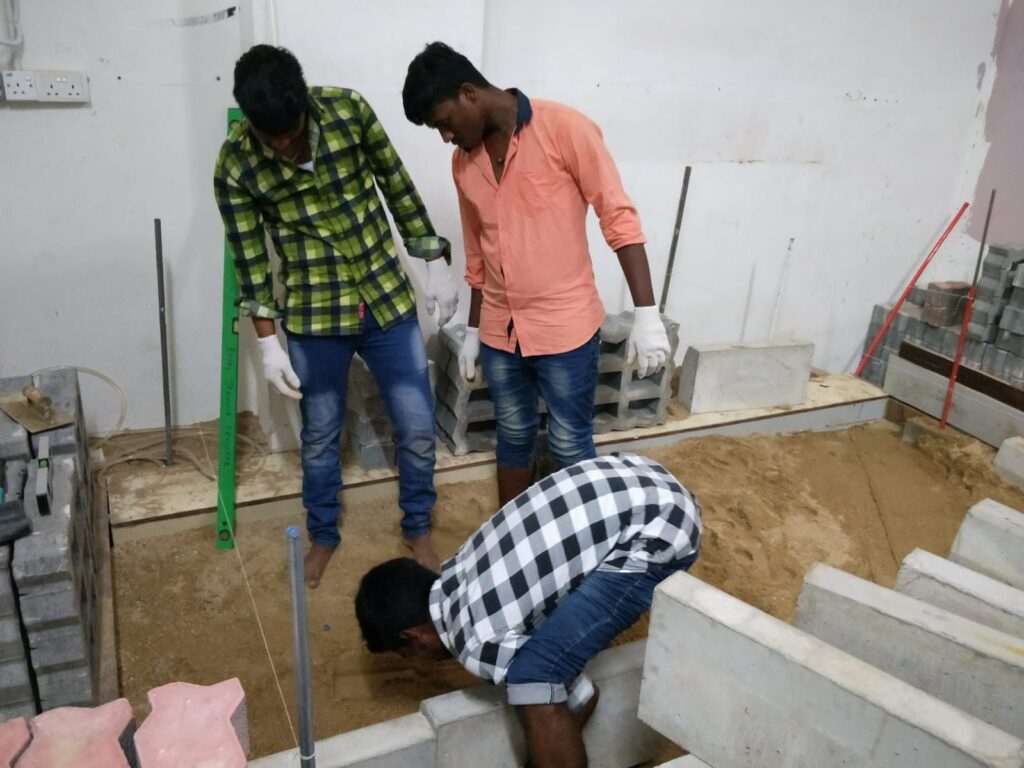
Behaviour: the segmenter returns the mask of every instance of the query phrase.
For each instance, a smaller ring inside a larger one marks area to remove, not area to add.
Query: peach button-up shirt
[[[606,241],[613,250],[645,241],[638,214],[622,187],[621,180],[597,125],[580,113],[555,101],[529,100],[518,91],[518,126],[508,148],[501,180],[496,182],[489,155],[482,144],[470,152],[456,148],[452,162],[463,227],[468,285],[483,292],[479,339],[490,347],[514,353],[517,343],[524,356],[564,353],[582,345],[595,335],[606,313],[596,287],[586,233],[587,206],[593,205]]]

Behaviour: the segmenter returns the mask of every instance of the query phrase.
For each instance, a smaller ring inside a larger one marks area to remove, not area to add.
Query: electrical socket
[[[75,102],[89,102],[89,84],[88,77],[84,72],[61,71],[35,71],[35,80],[36,92],[38,101]]]
[[[2,74],[4,94],[7,101],[34,101],[38,99],[34,75],[32,71],[14,70],[4,70]]]

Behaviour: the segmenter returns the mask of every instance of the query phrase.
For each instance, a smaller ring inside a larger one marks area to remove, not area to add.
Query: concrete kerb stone
[[[1018,638],[828,566],[818,563],[807,573],[798,602],[795,626],[933,696],[1024,740],[1024,639]]]
[[[716,768],[749,768],[772,765],[807,766],[850,766],[886,768],[1024,767],[1024,742],[687,574],[678,573],[657,587],[651,618],[640,705],[640,718],[675,742]]]
[[[1024,436],[1010,437],[1000,445],[994,463],[996,471],[1003,480],[1024,489]]]
[[[965,567],[920,549],[915,549],[902,563],[895,586],[896,591],[1006,633],[1024,639],[1024,592]]]
[[[522,766],[526,757],[525,740],[514,710],[506,704],[504,690],[494,686],[478,686],[423,700],[420,710],[432,727],[436,737],[436,759],[434,764],[439,768],[474,768],[478,766]]]
[[[663,763],[657,768],[712,768],[702,761],[694,755],[688,755],[680,757],[667,763]]]
[[[316,746],[316,763],[318,768],[434,768],[436,751],[434,731],[426,718],[420,712],[317,741]],[[295,749],[249,762],[249,768],[295,768],[298,764]]]
[[[949,559],[1004,582],[1018,589],[1024,589],[1024,514],[991,499],[986,499],[972,506],[960,527],[952,547]]]
[[[797,405],[805,401],[814,347],[811,342],[794,340],[737,345],[709,345],[689,348],[684,358],[679,388],[679,401],[692,413]]]

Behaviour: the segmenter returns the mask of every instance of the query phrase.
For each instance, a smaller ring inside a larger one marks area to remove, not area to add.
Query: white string
[[[242,576],[252,605],[253,611],[262,641],[264,645],[292,737],[298,751],[299,743],[286,700],[260,616],[244,562],[229,514],[224,516],[238,560]],[[199,427],[200,437],[208,463],[213,471],[213,463],[206,442],[205,434],[200,423]],[[220,491],[220,487],[218,482],[217,487],[217,496],[222,506],[227,509]],[[300,755],[300,764],[303,756]]]

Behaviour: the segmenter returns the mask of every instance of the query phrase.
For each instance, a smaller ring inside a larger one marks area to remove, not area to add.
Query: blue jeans
[[[518,469],[532,466],[533,450],[540,422],[538,394],[543,398],[547,408],[548,447],[559,467],[563,468],[596,456],[593,434],[594,405],[600,344],[599,334],[576,349],[564,353],[524,357],[518,347],[511,353],[481,344],[481,364],[494,402],[497,428],[496,456],[499,467]]]
[[[384,332],[367,309],[361,334],[349,336],[315,336],[287,333],[289,356],[301,384],[301,459],[303,474],[303,503],[307,510],[307,528],[314,543],[334,548],[341,542],[337,526],[341,510],[339,495],[342,488],[339,439],[345,413],[349,367],[353,354],[358,352],[375,377],[394,429],[399,475],[399,506],[403,513],[401,526],[404,537],[411,539],[430,533],[431,512],[437,499],[433,481],[435,462],[434,405],[429,379],[426,350],[415,314]]]
[[[683,560],[661,565],[653,565],[650,572],[595,571],[586,576],[575,590],[570,592],[517,652],[506,676],[509,704],[516,705],[555,704],[568,701],[570,709],[577,709],[590,697],[583,694],[583,701],[573,701],[574,690],[584,680],[581,676],[584,666],[600,652],[618,635],[633,624],[650,608],[655,587],[675,572],[689,569],[698,558],[695,554]]]

